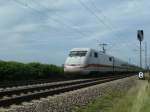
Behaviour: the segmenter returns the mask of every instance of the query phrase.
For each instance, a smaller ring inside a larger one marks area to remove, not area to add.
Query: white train
[[[112,56],[110,56],[102,52],[100,52],[96,50],[89,48],[75,48],[70,51],[69,56],[68,56],[64,65],[64,72],[67,73],[77,73],[88,74],[98,72],[126,72],[137,71],[139,68],[133,65],[131,65],[126,62],[119,60],[119,59]]]

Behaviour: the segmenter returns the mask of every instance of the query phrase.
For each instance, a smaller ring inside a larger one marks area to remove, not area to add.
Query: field
[[[137,82],[136,86],[133,87],[127,91],[122,90],[120,91],[115,91],[112,93],[108,95],[98,98],[94,101],[89,104],[85,107],[76,109],[75,112],[150,112],[150,86],[149,77],[146,77],[146,80],[137,80]]]

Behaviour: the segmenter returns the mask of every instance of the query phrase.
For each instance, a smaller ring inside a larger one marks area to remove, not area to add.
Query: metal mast
[[[145,69],[147,69],[147,43],[145,41]]]
[[[140,40],[140,66],[142,69],[142,44]]]
[[[144,34],[143,30],[138,30],[137,33],[137,37],[140,43],[140,68],[142,68],[142,42],[144,38]]]
[[[108,45],[104,43],[101,44],[100,42],[99,46],[102,46],[102,52],[105,53],[106,53],[105,45],[106,46]]]

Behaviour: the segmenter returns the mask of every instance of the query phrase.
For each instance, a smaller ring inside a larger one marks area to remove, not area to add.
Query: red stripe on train
[[[126,67],[118,66],[109,65],[99,64],[89,64],[85,66],[84,67],[84,68],[95,67],[110,67],[108,68],[112,67],[113,69],[113,67],[117,68],[121,68],[128,69]]]

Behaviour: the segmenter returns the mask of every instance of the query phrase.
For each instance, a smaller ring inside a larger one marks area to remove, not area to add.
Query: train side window
[[[112,57],[109,57],[109,61],[112,61]]]
[[[96,52],[94,52],[94,57],[97,58],[98,58],[98,53]]]

